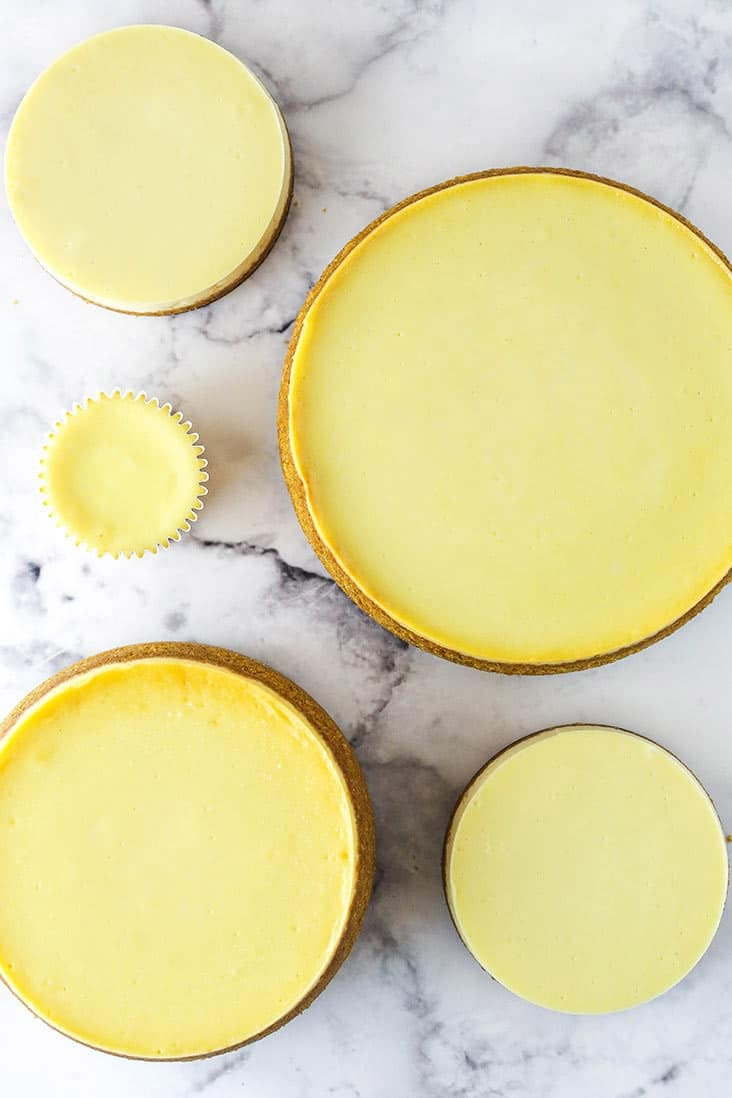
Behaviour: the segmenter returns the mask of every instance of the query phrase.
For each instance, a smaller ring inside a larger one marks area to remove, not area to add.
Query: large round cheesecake
[[[279,109],[259,80],[238,58],[211,41],[176,27],[144,25],[119,28],[90,38],[65,53],[36,80],[19,106],[8,136],[5,164],[6,189],[13,217],[36,258],[57,280],[85,299],[118,311],[148,314],[177,312],[207,303],[234,287],[251,273],[270,249],[285,221],[293,185],[289,135]]]
[[[415,196],[387,213],[351,242],[324,273],[299,315],[286,362],[280,405],[280,442],[284,471],[301,523],[322,561],[356,602],[395,633],[438,654],[484,668],[528,672],[576,668],[616,658],[666,633],[703,605],[723,583],[732,565],[732,371],[732,274],[724,257],[681,217],[627,187],[577,173],[522,169],[463,178]]]
[[[229,652],[193,645],[148,645],[116,650],[82,662],[40,687],[4,722],[0,753],[0,978],[39,1016],[72,1037],[106,1051],[142,1058],[188,1058],[223,1050],[264,1035],[307,1006],[334,974],[353,943],[367,902],[373,871],[373,828],[367,792],[357,763],[337,727],[305,693],[266,667]]]
[[[510,990],[539,1005],[572,1013],[599,1013],[619,1010],[650,1000],[676,984],[701,958],[717,929],[726,897],[728,870],[725,836],[711,801],[695,777],[673,755],[644,738],[622,730],[596,726],[565,726],[536,734],[512,745],[489,762],[469,784],[455,811],[447,835],[444,864],[445,889],[453,921],[467,947],[486,970]]]

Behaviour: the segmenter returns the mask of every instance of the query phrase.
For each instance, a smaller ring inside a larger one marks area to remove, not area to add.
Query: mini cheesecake
[[[272,1031],[308,1005],[334,974],[353,944],[367,903],[374,866],[373,826],[367,790],[350,748],[328,716],[297,687],[268,668],[230,652],[193,645],[160,644],[119,649],[85,661],[54,677],[29,696],[3,724],[0,758],[0,977],[33,1012],[69,1036],[108,1052],[148,1059],[191,1058],[234,1047]]]
[[[551,729],[519,741],[495,757],[469,784],[451,819],[445,846],[444,884],[451,915],[464,944],[487,971],[510,990],[536,1004],[559,1011],[584,1014],[618,1011],[654,998],[680,981],[704,954],[719,924],[727,891],[728,869],[725,837],[714,807],[696,778],[670,753],[640,736],[613,728],[577,725]]]
[[[173,26],[128,26],[94,36],[66,52],[37,79],[23,100],[12,123],[6,149],[5,172],[9,204],[20,231],[39,262],[62,284],[87,300],[115,310],[143,314],[175,313],[210,302],[234,287],[256,268],[276,240],[287,214],[292,190],[292,165],[288,133],[280,111],[258,78],[236,57],[209,40]]]
[[[190,530],[203,506],[202,498],[207,494],[204,449],[189,421],[184,421],[181,413],[145,394],[115,391],[78,404],[55,424],[42,451],[40,476],[42,500],[50,517],[78,544],[101,555],[138,556],[164,548]]]
[[[431,652],[480,668],[527,673],[574,669],[612,660],[669,632],[707,602],[728,577],[732,561],[732,372],[732,271],[723,256],[682,218],[637,192],[609,181],[558,170],[517,169],[465,177],[407,199],[353,239],[324,273],[298,317],[286,361],[278,417],[283,470],[301,523],[318,555],[344,590],[383,625]]]

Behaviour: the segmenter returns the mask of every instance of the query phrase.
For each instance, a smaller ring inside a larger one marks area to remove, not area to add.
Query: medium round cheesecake
[[[66,52],[36,80],[19,106],[8,136],[5,164],[6,189],[11,210],[23,237],[43,267],[74,293],[107,308],[141,314],[173,313],[203,305],[227,292],[250,274],[275,242],[288,211],[292,185],[290,142],[282,115],[263,85],[241,61],[211,41],[176,27],[144,25],[124,27],[94,36]]]
[[[358,765],[338,729],[308,695],[266,667],[221,649],[171,644],[135,646],[102,654],[59,674],[28,697],[3,725],[0,759],[0,977],[38,1015],[67,1035],[106,1051],[141,1058],[188,1058],[218,1052],[264,1035],[307,1006],[331,978],[351,947],[363,915],[373,874],[373,828],[368,796]]]
[[[332,575],[360,606],[401,637],[440,655],[485,668],[526,673],[577,668],[614,659],[668,632],[709,600],[727,578],[732,564],[732,373],[732,272],[722,255],[682,218],[629,188],[593,177],[553,170],[521,169],[464,177],[406,200],[353,239],[325,272],[299,315],[287,357],[280,402],[280,446],[285,476],[304,531]]]
[[[445,844],[444,879],[450,913],[466,946],[485,969],[511,991],[543,1007],[578,1014],[616,1011],[648,1001],[676,984],[701,958],[717,929],[726,897],[728,870],[725,837],[714,807],[696,778],[670,753],[640,736],[613,728],[577,725],[551,729],[519,741],[495,757],[470,783],[453,814]]]

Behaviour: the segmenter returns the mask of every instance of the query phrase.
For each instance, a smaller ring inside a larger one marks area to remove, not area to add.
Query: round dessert
[[[142,556],[146,550],[157,551],[187,532],[203,507],[202,496],[207,494],[204,449],[189,422],[182,422],[182,413],[174,413],[169,403],[161,407],[156,399],[117,391],[110,396],[103,394],[76,407],[54,426],[42,453],[40,478],[43,501],[50,515],[77,544],[103,555]]]
[[[43,267],[71,291],[100,306],[140,314],[174,313],[206,304],[232,289],[256,268],[275,241],[287,215],[292,189],[292,167],[288,132],[277,106],[255,75],[233,55],[207,39],[172,26],[127,26],[92,37],[66,52],[35,81],[23,100],[12,123],[6,149],[6,188],[11,211],[25,240]]]
[[[349,596],[387,628],[434,653],[482,668],[527,673],[572,669],[612,660],[668,632],[709,600],[728,577],[732,561],[732,374],[732,272],[724,257],[681,217],[629,188],[596,178],[557,170],[517,169],[462,178],[415,196],[384,215],[347,246],[318,282],[298,318],[287,357],[280,402],[280,445],[285,476],[302,525],[320,558]]]
[[[0,729],[0,976],[31,1010],[63,1033],[105,1051],[148,1060],[200,1057],[262,1037],[306,1007],[330,980],[354,942],[368,898],[374,866],[373,826],[367,790],[353,754],[333,722],[307,694],[270,669],[230,652],[196,645],[160,644],[119,649],[85,661],[52,678],[22,702]]]
[[[452,918],[464,943],[481,965],[508,989],[538,1005],[564,1012],[590,1014],[621,1010],[654,998],[680,981],[703,956],[719,924],[726,897],[728,869],[725,837],[713,805],[696,778],[672,754],[640,736],[614,728],[576,725],[547,730],[521,740],[495,757],[470,783],[457,806],[447,834],[444,862],[445,890]]]

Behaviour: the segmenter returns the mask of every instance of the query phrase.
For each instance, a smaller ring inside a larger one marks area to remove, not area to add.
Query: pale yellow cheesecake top
[[[261,1032],[298,1004],[328,967],[343,931],[354,887],[356,855],[354,814],[345,781],[328,748],[309,722],[288,702],[261,683],[226,670],[191,661],[160,658],[104,666],[55,689],[16,723],[0,746],[0,976],[37,1013],[68,1034],[107,1050],[149,1058],[197,1055],[233,1045]]]
[[[140,555],[179,538],[195,520],[207,490],[203,449],[189,422],[182,422],[182,415],[144,395],[115,393],[87,401],[57,423],[43,450],[40,475],[43,500],[52,518],[78,543],[100,555]]]
[[[151,312],[183,308],[213,295],[239,277],[261,257],[286,209],[291,179],[289,140],[278,108],[253,73],[234,56],[211,41],[181,29],[162,26],[130,26],[99,34],[70,49],[40,76],[23,99],[11,127],[6,150],[6,187],[11,209],[22,234],[41,264],[68,288],[94,302],[124,311]]]
[[[574,1013],[595,1013],[620,1010],[646,1001],[669,989],[699,961],[717,929],[726,896],[728,871],[725,838],[713,805],[695,777],[670,753],[642,738],[624,731],[594,726],[577,726],[546,731],[514,745],[491,761],[468,788],[454,816],[446,844],[445,878],[448,901],[459,934],[480,963],[507,988],[541,1006]]]
[[[636,643],[676,621],[707,593],[732,566],[732,369],[732,275],[710,246],[671,214],[625,190],[590,179],[529,171],[462,182],[417,200],[384,220],[351,250],[318,290],[295,337],[289,392],[289,449],[317,536],[354,584],[393,620],[429,641],[477,659],[520,664],[547,664],[591,658]]]

